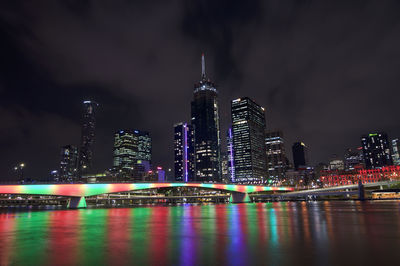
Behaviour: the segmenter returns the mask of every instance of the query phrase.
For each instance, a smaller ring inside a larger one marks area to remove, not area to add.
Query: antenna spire
[[[204,53],[202,53],[202,79],[205,79],[205,62]]]

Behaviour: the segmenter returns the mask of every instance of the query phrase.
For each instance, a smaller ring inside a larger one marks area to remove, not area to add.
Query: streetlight
[[[20,172],[20,181],[23,181],[24,175],[23,168],[24,170],[25,165],[24,163],[20,163],[19,165],[14,167],[14,169],[17,173],[18,175],[18,169]]]

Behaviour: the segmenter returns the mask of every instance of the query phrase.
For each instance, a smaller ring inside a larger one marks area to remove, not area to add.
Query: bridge
[[[242,185],[226,184],[204,183],[113,183],[103,184],[98,183],[94,184],[43,184],[21,185],[0,185],[0,194],[21,195],[39,195],[62,196],[69,197],[68,208],[87,208],[85,197],[114,193],[126,192],[138,190],[166,188],[185,187],[219,190],[226,191],[231,193],[230,202],[235,203],[250,202],[249,193],[262,192],[287,192],[294,191],[294,188],[290,187],[276,187],[257,185]]]
[[[388,180],[382,181],[368,183],[350,184],[352,185],[333,186],[315,189],[311,189],[294,191],[286,193],[275,194],[271,195],[257,195],[256,198],[277,198],[282,200],[286,199],[295,198],[304,198],[324,196],[338,196],[343,195],[341,196],[357,195],[360,200],[364,199],[364,188],[371,188],[378,187],[382,190],[384,186],[389,186],[394,184],[398,184],[400,181],[398,180]]]

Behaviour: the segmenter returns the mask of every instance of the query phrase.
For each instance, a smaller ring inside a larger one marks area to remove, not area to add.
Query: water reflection
[[[283,264],[290,265],[304,264],[327,265],[361,263],[369,265],[390,263],[400,258],[397,248],[400,244],[400,223],[399,202],[393,201],[387,202],[286,202],[220,205],[189,205],[170,207],[156,207],[108,209],[68,210],[5,212],[0,213],[0,265],[22,265],[27,264],[48,265],[129,265],[192,265],[196,264],[211,265]]]

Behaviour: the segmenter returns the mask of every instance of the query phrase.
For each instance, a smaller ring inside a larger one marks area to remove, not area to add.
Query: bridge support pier
[[[250,198],[248,194],[249,193],[235,192],[231,192],[230,201],[230,203],[247,203],[251,202]]]
[[[68,201],[67,208],[71,209],[86,208],[87,206],[86,202],[85,197],[71,197]]]
[[[364,200],[365,198],[364,186],[361,181],[359,181],[358,186],[358,199],[360,200]]]

